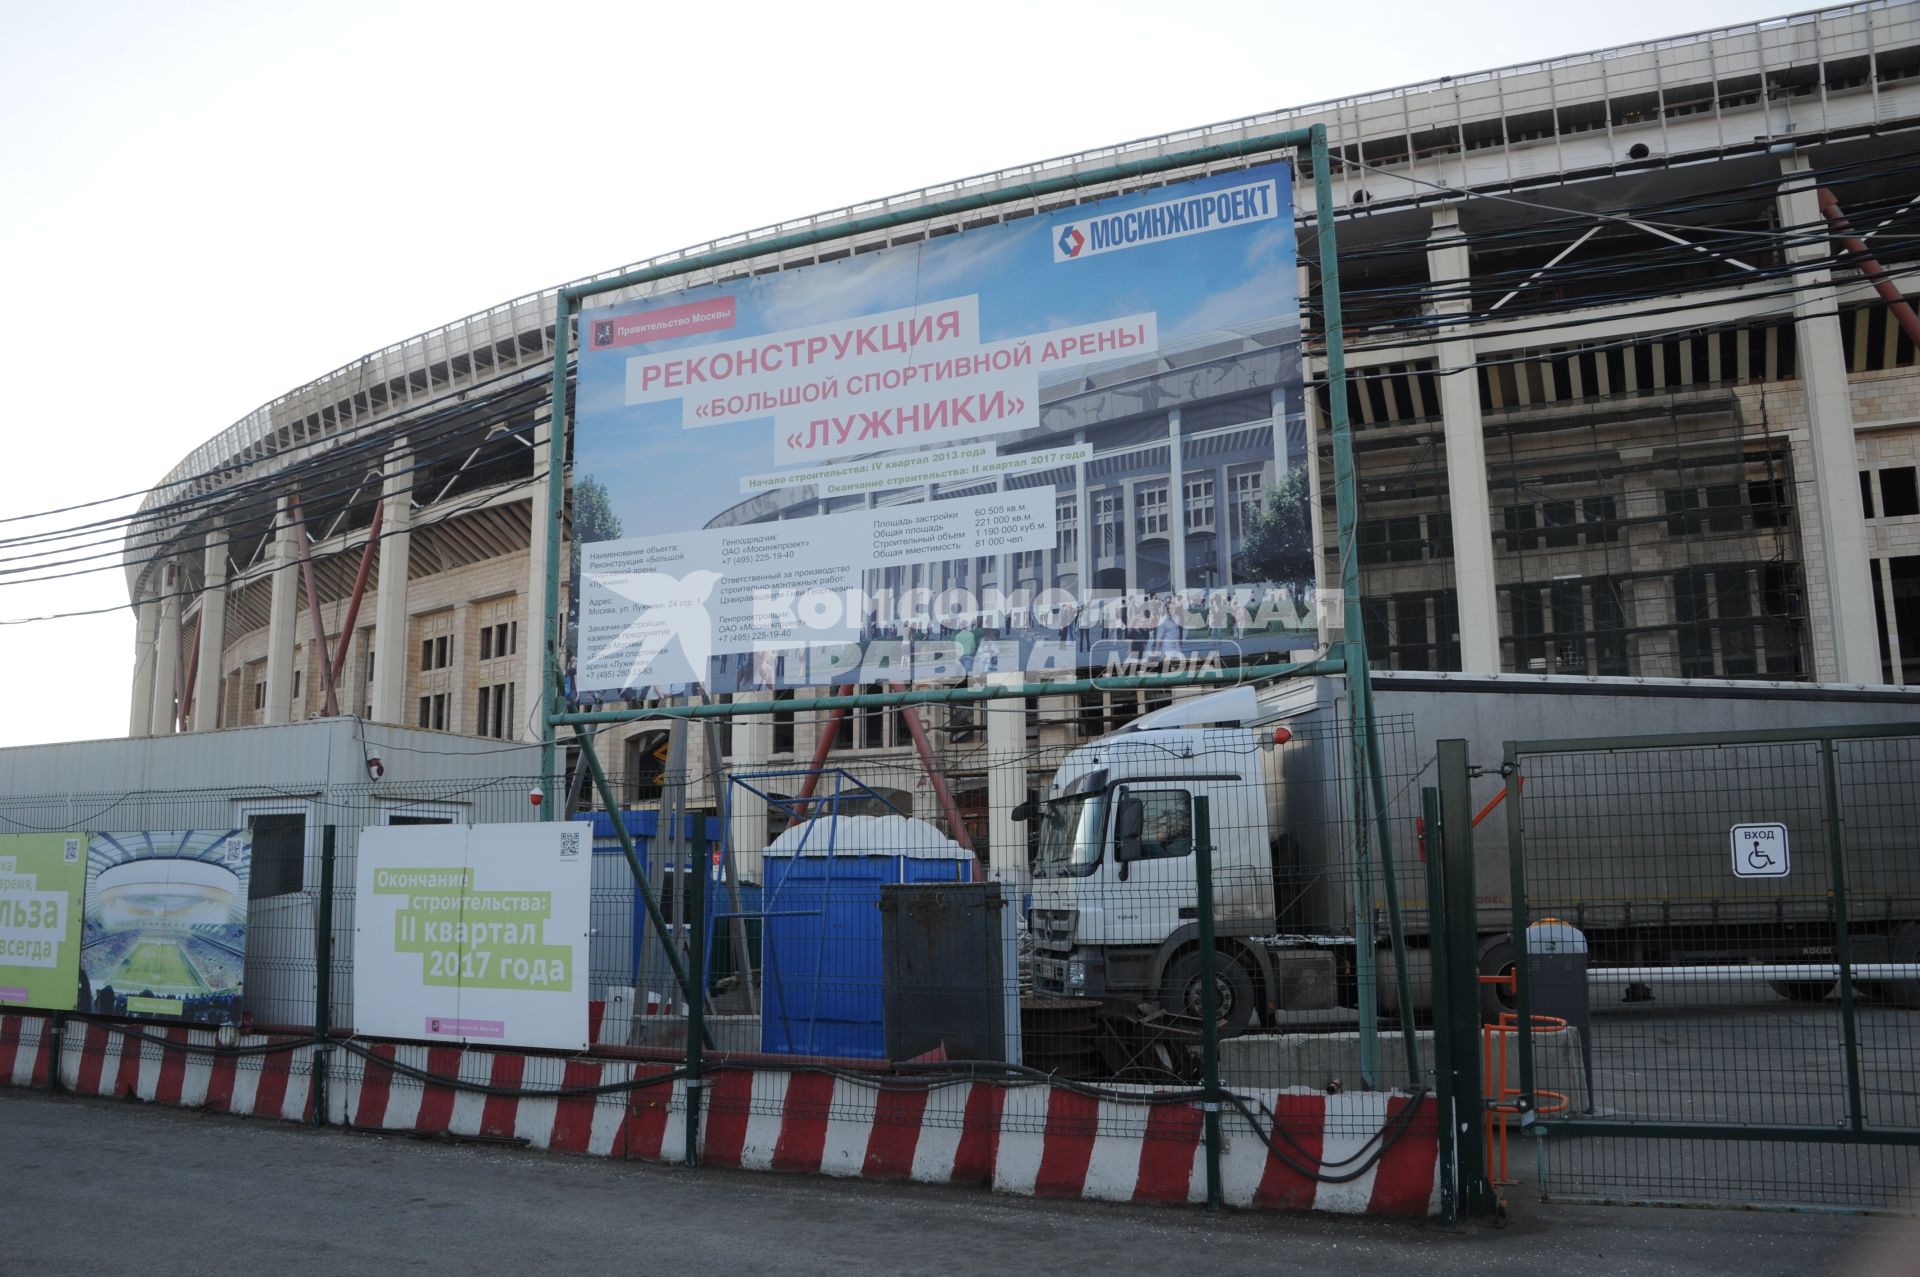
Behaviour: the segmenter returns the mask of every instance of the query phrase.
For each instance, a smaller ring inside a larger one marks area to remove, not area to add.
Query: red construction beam
[[[379,539],[384,510],[384,497],[375,506],[345,618],[337,642],[331,668],[332,683],[337,686],[342,674]]]
[[[289,509],[295,525],[296,539],[299,548],[308,606],[314,633],[314,650],[319,656],[319,662],[324,682],[323,713],[329,717],[337,715],[338,709],[332,665],[326,660],[329,647],[320,610],[316,578],[299,497],[295,494],[289,497]]]
[[[1818,206],[1832,228],[1835,238],[1883,299],[1910,340],[1920,347],[1920,319],[1864,241],[1855,234],[1832,192],[1824,187],[1817,190]]]

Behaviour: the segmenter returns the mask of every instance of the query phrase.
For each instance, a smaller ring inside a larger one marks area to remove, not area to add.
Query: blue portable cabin
[[[883,884],[969,881],[973,877],[975,857],[925,822],[901,816],[841,815],[808,820],[783,833],[764,852],[765,902],[760,1049],[769,1054],[884,1059],[884,1001],[880,901]]]
[[[633,986],[646,945],[654,943],[643,900],[635,885],[609,813],[593,812],[595,862],[591,909],[590,969],[595,997],[608,986]],[[727,944],[713,945],[717,924],[715,915],[728,911],[727,891],[709,862],[705,938],[709,956],[706,968],[712,978],[724,977],[731,969],[731,949]],[[654,843],[672,828],[662,829],[661,813],[656,810],[637,810],[620,813],[644,873],[650,873]],[[687,866],[679,873],[668,872],[660,907],[667,922],[684,940]],[[710,856],[720,849],[723,826],[718,817],[705,817],[705,833]],[[742,910],[750,914],[758,912],[760,890],[757,884],[741,884]],[[691,841],[701,818],[691,813],[685,815],[684,834]]]

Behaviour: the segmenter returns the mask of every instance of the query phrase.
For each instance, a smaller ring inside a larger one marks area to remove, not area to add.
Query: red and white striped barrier
[[[1059,1086],[1011,1086],[958,1080],[921,1089],[882,1087],[847,1075],[760,1068],[721,1068],[708,1077],[700,1133],[700,1157],[707,1164],[885,1180],[987,1185],[1009,1194],[1162,1203],[1205,1201],[1202,1115],[1196,1104],[1131,1102],[1117,1093],[1101,1099]],[[678,1160],[684,1152],[685,1082],[665,1063],[537,1056],[446,1046],[372,1045],[377,1064],[336,1045],[330,1052],[328,1122],[368,1129],[520,1139],[542,1149],[648,1160]],[[1228,1203],[1241,1207],[1403,1215],[1429,1215],[1438,1209],[1437,1134],[1433,1110],[1407,1116],[1412,1097],[1386,1093],[1340,1094],[1273,1090],[1239,1093],[1273,1112],[1283,1155],[1276,1155],[1237,1111],[1223,1113],[1222,1185]],[[74,1023],[61,1052],[60,1077],[70,1091],[295,1120],[312,1119],[312,1046],[254,1056],[213,1056],[162,1047],[96,1024]],[[18,1086],[45,1086],[51,1061],[42,1018],[4,1015],[0,1017],[0,1077]],[[511,1091],[580,1091],[662,1078],[662,1082],[603,1093],[520,1097],[433,1084],[408,1071]],[[175,1027],[144,1030],[173,1042],[212,1045],[212,1032]],[[272,1039],[249,1036],[241,1046],[266,1046]]]

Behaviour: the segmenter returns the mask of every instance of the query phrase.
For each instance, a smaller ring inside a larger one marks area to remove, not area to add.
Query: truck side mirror
[[[1142,800],[1130,797],[1122,800],[1118,808],[1115,821],[1115,860],[1123,864],[1141,858],[1141,846],[1144,827],[1144,804]]]
[[[1010,819],[1016,822],[1024,823],[1033,819],[1036,813],[1036,805],[1033,799],[1029,798],[1013,808],[1009,814]]]

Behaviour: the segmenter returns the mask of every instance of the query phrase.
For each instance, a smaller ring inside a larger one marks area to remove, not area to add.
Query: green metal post
[[[1503,756],[1503,771],[1506,787],[1504,800],[1509,850],[1510,934],[1515,957],[1515,1001],[1518,1025],[1517,1044],[1520,1095],[1514,1100],[1523,1132],[1535,1135],[1535,1094],[1530,979],[1530,965],[1527,952],[1528,909],[1522,803],[1518,755],[1512,742],[1507,743]]]
[[[1448,950],[1449,919],[1446,911],[1439,790],[1426,786],[1421,791],[1427,883],[1429,958],[1434,1036],[1434,1102],[1436,1107],[1439,1143],[1440,1202],[1442,1218],[1450,1224],[1458,1219],[1456,1144],[1457,1115],[1462,1106],[1454,1092]],[[1478,1111],[1479,1095],[1471,1097],[1473,1113]]]
[[[607,811],[654,932],[660,941],[673,974],[690,1007],[697,1005],[690,977],[673,945],[661,911],[648,883],[646,872],[640,861],[614,795],[590,738],[577,732],[576,737],[596,787],[603,809]]]
[[[702,1070],[702,1042],[706,1031],[705,1018],[704,934],[706,909],[705,886],[707,858],[706,817],[702,811],[691,815],[694,826],[690,863],[680,867],[683,882],[687,883],[687,959],[689,966],[691,992],[688,1001],[689,1030],[687,1034],[685,1164],[692,1167],[699,1165],[699,1136],[703,1093],[706,1083]]]
[[[315,956],[316,964],[314,1028],[317,1041],[313,1063],[314,1125],[327,1126],[329,1106],[328,1085],[331,1055],[332,942],[334,884],[337,828],[329,823],[322,830],[321,858],[315,921]]]
[[[578,298],[565,288],[556,297],[548,452],[547,497],[548,501],[544,572],[542,681],[537,693],[540,697],[542,819],[558,820],[557,741],[553,715],[562,705],[565,636],[561,628],[560,581],[566,488],[568,362],[572,320],[578,308]]]
[[[1210,800],[1204,796],[1194,798],[1194,857],[1196,880],[1197,921],[1199,936],[1203,1094],[1202,1104],[1206,1162],[1207,1210],[1217,1212],[1223,1208],[1221,1172],[1221,1126],[1222,1091],[1219,1073],[1217,1005],[1215,981],[1216,956],[1213,911]]]
[[[1860,1072],[1860,1056],[1850,937],[1843,820],[1840,804],[1835,741],[1830,737],[1820,741],[1826,810],[1826,829],[1834,919],[1834,952],[1839,974],[1845,1070],[1850,1127],[1856,1132],[1864,1130],[1865,1121]]]
[[[1360,766],[1356,767],[1355,821],[1365,822],[1370,805],[1386,890],[1408,1076],[1416,1086],[1419,1072],[1417,1041],[1409,1012],[1411,997],[1397,887],[1392,861],[1389,817],[1365,643],[1364,618],[1356,545],[1357,487],[1345,382],[1342,306],[1329,155],[1325,127],[1317,124],[1310,131],[1316,193],[1316,232],[1320,262],[1321,318],[1325,344],[1325,370],[1334,471],[1337,537],[1343,609],[1341,651],[1347,674],[1353,726],[1359,740]],[[1378,990],[1373,928],[1373,872],[1364,823],[1356,837],[1355,929],[1362,1074],[1370,1086],[1378,1077]]]
[[[1466,740],[1452,739],[1438,741],[1439,837],[1428,836],[1429,858],[1439,855],[1444,920],[1447,1021],[1436,1020],[1436,1038],[1448,1037],[1451,1107],[1443,1110],[1452,1127],[1457,1173],[1457,1209],[1464,1215],[1481,1215],[1493,1211],[1497,1199],[1487,1176],[1482,1131],[1484,1105],[1477,953],[1477,900]]]

